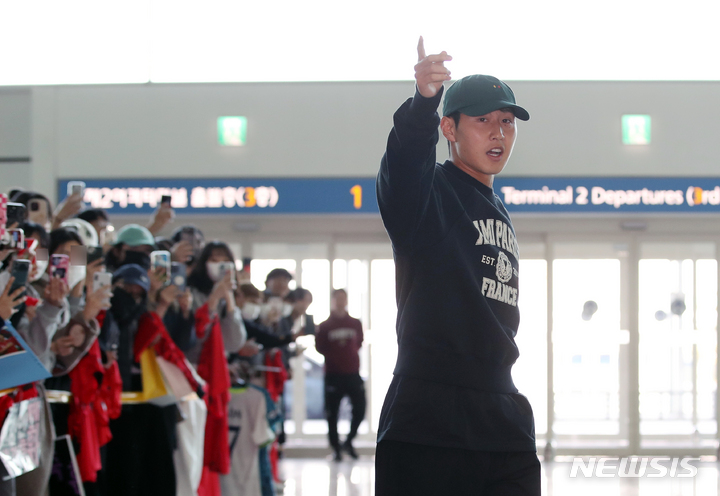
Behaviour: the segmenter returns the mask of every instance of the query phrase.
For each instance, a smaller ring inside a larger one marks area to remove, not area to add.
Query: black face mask
[[[145,311],[145,301],[138,303],[132,295],[123,289],[118,287],[113,290],[113,296],[111,299],[111,308],[110,310],[113,316],[119,324],[126,324],[130,322],[134,319],[138,319]]]
[[[146,270],[149,270],[151,266],[150,260],[150,256],[146,253],[134,251],[125,251],[125,257],[121,265],[136,264],[140,266]]]

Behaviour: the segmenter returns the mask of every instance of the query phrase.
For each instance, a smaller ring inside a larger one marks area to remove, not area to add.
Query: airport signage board
[[[111,214],[139,214],[153,212],[159,205],[163,195],[171,196],[171,205],[177,214],[211,215],[226,214],[378,214],[375,190],[375,178],[260,178],[244,179],[240,178],[136,179],[75,179],[59,180],[58,199],[66,198],[68,181],[80,180],[85,182],[84,202],[90,207],[104,209]]]
[[[511,213],[694,213],[720,213],[720,178],[687,178],[615,177],[536,178],[518,177],[497,177],[493,188]]]
[[[58,181],[59,199],[67,195],[67,183],[72,180],[83,180],[86,184],[84,200],[89,207],[102,208],[113,214],[133,214],[150,213],[157,208],[163,195],[171,196],[171,203],[177,214],[211,215],[224,214],[378,214],[374,178],[277,178],[159,179],[83,179],[74,178]],[[526,177],[498,176],[493,188],[511,213],[586,213],[604,214],[625,213],[720,213],[720,178],[586,177]]]

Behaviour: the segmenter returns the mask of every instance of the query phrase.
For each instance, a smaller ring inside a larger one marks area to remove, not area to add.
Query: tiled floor
[[[542,482],[542,494],[548,496],[719,496],[720,466],[717,462],[692,462],[698,468],[696,476],[683,478],[659,477],[646,476],[639,478],[613,477],[601,478],[595,477],[585,478],[578,469],[576,478],[570,477],[572,465],[570,462],[543,463]],[[372,457],[363,457],[357,462],[346,461],[337,463],[323,459],[286,459],[282,461],[282,470],[286,481],[283,496],[374,496],[374,462]],[[648,474],[658,474],[659,472],[648,469]],[[688,473],[678,469],[677,473]],[[670,473],[670,466],[666,472]]]

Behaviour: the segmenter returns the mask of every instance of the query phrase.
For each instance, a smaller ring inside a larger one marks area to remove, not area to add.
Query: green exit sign
[[[218,141],[220,145],[227,146],[242,146],[246,143],[247,123],[247,119],[243,116],[224,116],[218,118]]]
[[[622,115],[622,138],[624,144],[633,145],[646,145],[651,143],[651,117],[648,115]]]

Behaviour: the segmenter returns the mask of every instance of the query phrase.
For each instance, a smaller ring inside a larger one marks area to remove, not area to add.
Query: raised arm
[[[439,138],[438,129],[440,121],[437,110],[441,98],[443,82],[450,79],[450,72],[443,64],[452,59],[446,52],[426,56],[422,36],[418,44],[418,62],[415,66],[416,91],[414,97],[407,100],[394,114],[394,126],[390,133],[385,154],[382,159],[377,182],[377,193],[380,210],[387,230],[395,247],[400,249],[410,245],[418,223],[421,218],[428,200],[432,183],[435,164],[435,147]]]

